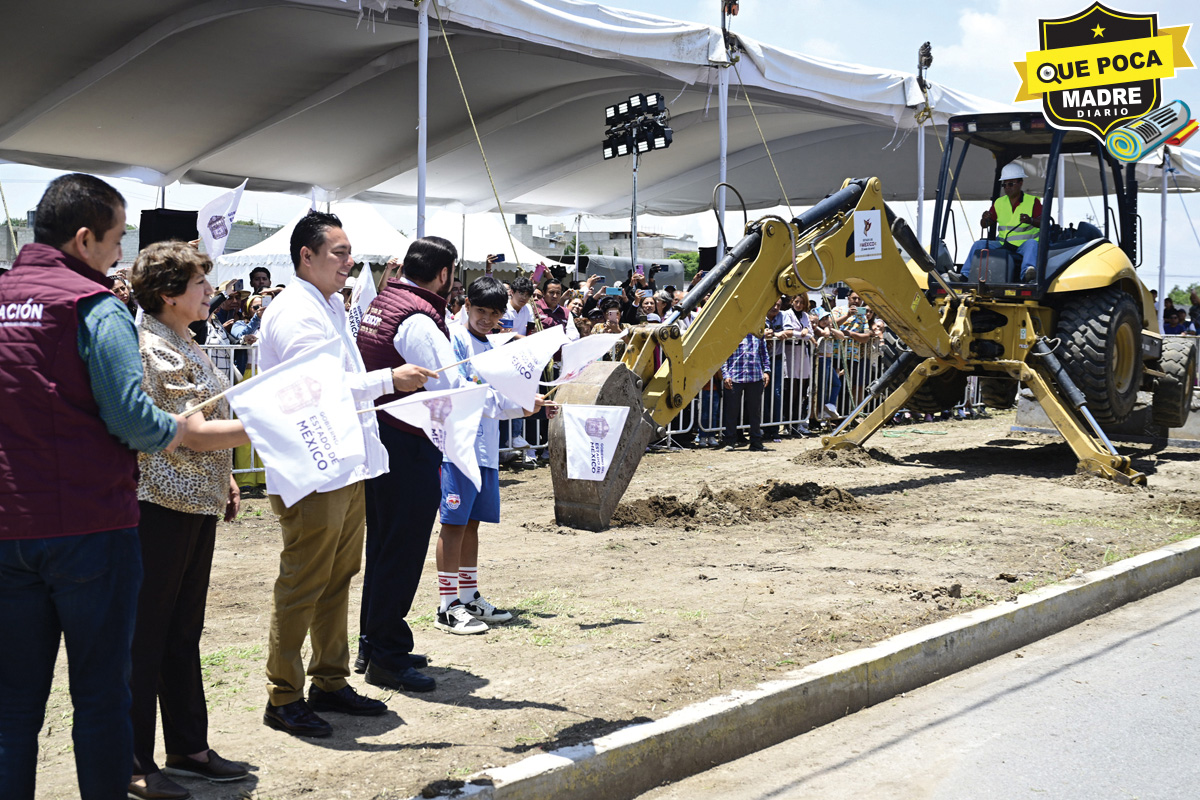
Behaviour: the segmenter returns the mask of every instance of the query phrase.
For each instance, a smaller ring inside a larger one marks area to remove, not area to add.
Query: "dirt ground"
[[[1151,482],[1142,490],[1073,474],[1075,461],[1066,445],[1043,435],[1010,433],[1012,411],[988,419],[890,428],[869,442],[877,450],[833,458],[816,452],[817,439],[785,440],[764,453],[689,451],[646,456],[617,515],[622,524],[600,534],[557,527],[548,469],[501,473],[504,522],[482,531],[480,585],[491,600],[516,612],[516,619],[481,636],[454,637],[432,627],[436,581],[432,547],[413,625],[419,651],[428,652],[439,688],[431,694],[390,694],[350,678],[357,688],[389,702],[389,714],[375,718],[328,717],[336,729],[331,739],[303,741],[262,726],[266,635],[279,546],[278,527],[265,499],[250,499],[238,521],[220,526],[202,652],[210,711],[210,744],[225,756],[253,764],[250,780],[222,786],[183,780],[196,798],[407,798],[481,770],[668,714],[686,705],[782,675],[787,671],[981,605],[998,603],[1047,583],[1200,533],[1200,450],[1124,447]],[[62,658],[43,730],[39,798],[76,796],[70,732],[71,711]],[[357,620],[358,584],[352,590],[352,620]]]

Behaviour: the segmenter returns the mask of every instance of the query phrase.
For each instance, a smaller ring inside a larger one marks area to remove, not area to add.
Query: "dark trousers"
[[[61,637],[65,638],[73,709],[72,735],[80,798],[87,800],[125,797],[131,773],[132,745],[129,680],[131,643],[142,568],[136,528],[42,539],[0,541],[0,638],[5,652],[0,661],[0,796],[6,800],[33,800],[38,743]]]
[[[149,502],[140,502],[141,516],[139,535],[145,575],[139,597],[132,649],[132,716],[134,737],[133,774],[148,774],[159,770],[154,761],[157,704],[161,709],[165,750],[170,755],[188,755],[207,750],[208,717],[201,670],[199,644],[204,625],[205,607],[215,543],[217,516],[179,512]]]
[[[780,377],[782,373],[782,356],[776,355],[772,359],[771,381],[765,391],[767,398],[767,408],[765,412],[766,422],[770,423],[764,429],[765,434],[773,438],[778,438],[780,431],[778,423],[782,418],[783,402],[783,392],[784,380]]]
[[[366,554],[360,622],[360,653],[390,672],[402,671],[412,664],[408,657],[414,646],[413,635],[405,619],[417,592],[441,498],[440,468],[443,454],[425,436],[408,433],[384,424],[380,426],[382,441],[388,451],[390,471],[366,482],[367,521]]]
[[[761,380],[747,383],[733,383],[731,388],[724,389],[724,413],[725,441],[727,445],[736,442],[739,416],[750,426],[750,443],[761,443],[763,437],[761,425],[762,413],[762,402],[764,387]],[[742,413],[743,398],[745,407]]]

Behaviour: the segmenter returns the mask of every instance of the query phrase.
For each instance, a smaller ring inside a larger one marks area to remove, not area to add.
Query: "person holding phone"
[[[534,288],[533,283],[526,276],[518,276],[511,281],[509,292],[509,300],[501,321],[502,331],[507,332],[511,330],[515,334],[513,338],[521,338],[528,334],[534,323],[534,312],[530,302]],[[510,429],[511,447],[521,450],[523,463],[536,462],[532,449],[524,436],[524,419],[518,418],[512,421]]]
[[[501,319],[502,326],[507,322],[507,329],[511,329],[519,338],[527,335],[532,324],[534,315],[533,308],[529,305],[534,289],[532,282],[526,276],[517,276],[510,284],[510,295],[507,307]]]
[[[847,379],[853,388],[856,403],[861,401],[866,383],[867,371],[866,366],[868,362],[864,357],[866,347],[873,337],[868,316],[868,309],[856,292],[851,292],[847,299],[848,305],[840,317],[838,325],[845,337],[844,352],[846,368],[848,372]]]

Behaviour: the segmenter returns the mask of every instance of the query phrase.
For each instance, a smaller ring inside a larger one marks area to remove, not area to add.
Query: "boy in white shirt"
[[[521,418],[543,407],[543,397],[537,394],[533,409],[529,411],[493,392],[485,405],[475,442],[475,448],[481,476],[480,490],[448,459],[443,460],[441,472],[442,501],[440,509],[441,525],[436,555],[440,601],[434,626],[454,634],[479,634],[488,630],[488,625],[512,620],[512,614],[491,604],[478,592],[478,528],[480,522],[498,523],[500,508],[498,473],[499,455],[499,420]],[[466,302],[467,324],[450,327],[451,344],[456,360],[461,361],[493,348],[486,337],[496,326],[507,307],[507,294],[500,281],[486,275],[474,281],[468,289]],[[484,383],[468,360],[457,367],[465,380],[480,384]],[[548,414],[552,414],[555,406],[548,404]]]

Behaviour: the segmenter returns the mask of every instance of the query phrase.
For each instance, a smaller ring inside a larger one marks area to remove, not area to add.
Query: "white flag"
[[[550,386],[566,383],[578,377],[585,367],[603,356],[627,335],[628,331],[622,333],[594,334],[576,341],[568,342],[562,349],[562,374],[559,379],[544,384]]]
[[[360,324],[370,305],[377,295],[373,275],[368,264],[364,264],[351,293],[351,306],[348,312],[348,321],[351,337],[356,338]]]
[[[223,254],[236,214],[241,197],[247,183],[248,179],[235,189],[222,194],[204,206],[198,213],[198,226],[200,236],[204,244],[207,255],[214,261]]]
[[[488,390],[486,386],[474,385],[458,389],[416,393],[400,400],[377,407],[394,417],[424,431],[429,438],[450,461],[471,480],[477,490],[481,487],[481,477],[474,447]]]
[[[599,481],[604,480],[617,448],[629,410],[627,406],[600,406],[571,404],[562,406],[568,474],[568,479]]]
[[[345,380],[341,339],[335,339],[301,354],[229,390],[226,396],[245,428],[265,466],[278,478],[281,498],[288,507],[320,487],[351,472],[365,461],[364,435],[350,390]]]
[[[545,365],[567,341],[565,332],[561,326],[556,325],[524,338],[474,356],[470,361],[480,378],[498,392],[527,410],[533,410],[540,376]]]

